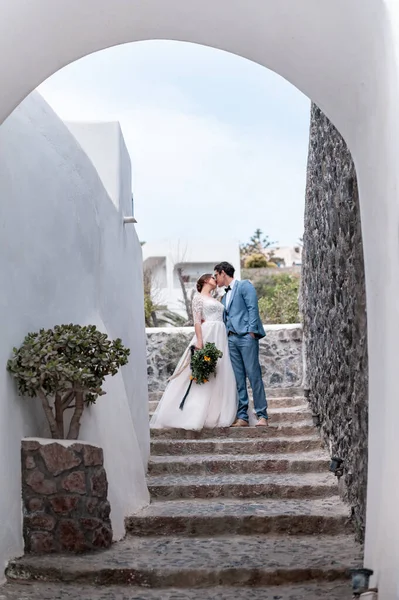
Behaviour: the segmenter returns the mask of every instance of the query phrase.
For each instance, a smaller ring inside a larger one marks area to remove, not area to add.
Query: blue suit
[[[254,286],[247,280],[235,282],[231,292],[231,297],[228,307],[226,307],[226,294],[221,301],[225,307],[224,319],[228,335],[230,357],[236,380],[238,396],[238,403],[237,418],[248,421],[248,406],[249,402],[247,390],[247,376],[252,389],[255,409],[258,418],[267,418],[267,403],[259,360],[259,339],[265,337],[265,332],[259,314],[257,295]],[[255,338],[249,334],[254,333]]]

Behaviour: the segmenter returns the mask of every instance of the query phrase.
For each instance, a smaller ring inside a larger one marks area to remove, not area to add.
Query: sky
[[[72,121],[119,120],[132,162],[136,227],[140,239],[149,242],[173,238],[203,240],[235,240],[245,243],[257,227],[280,245],[294,245],[302,235],[309,124],[310,102],[303,94],[278,75],[251,61],[216,49],[181,42],[163,41],[149,41],[123,45],[93,54],[65,67],[42,84],[38,90],[62,119]]]

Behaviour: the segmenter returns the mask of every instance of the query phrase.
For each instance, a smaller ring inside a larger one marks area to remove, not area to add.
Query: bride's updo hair
[[[214,275],[207,273],[209,274],[203,274],[197,281],[196,285],[197,291],[200,293],[202,291],[204,284],[206,284],[213,276]]]

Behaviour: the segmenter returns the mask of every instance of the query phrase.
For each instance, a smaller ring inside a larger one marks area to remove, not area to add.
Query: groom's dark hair
[[[221,273],[223,271],[230,277],[234,277],[235,270],[233,266],[228,262],[227,261],[223,261],[223,262],[217,264],[214,268],[214,269],[217,273]]]

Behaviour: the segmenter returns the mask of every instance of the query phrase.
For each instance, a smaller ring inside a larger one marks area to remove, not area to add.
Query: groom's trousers
[[[268,418],[267,413],[267,402],[262,377],[261,368],[259,362],[259,341],[248,334],[241,336],[234,334],[229,334],[228,338],[230,358],[236,379],[238,395],[238,403],[237,418],[248,421],[248,409],[249,401],[247,389],[247,376],[252,389],[255,410],[258,418]]]

